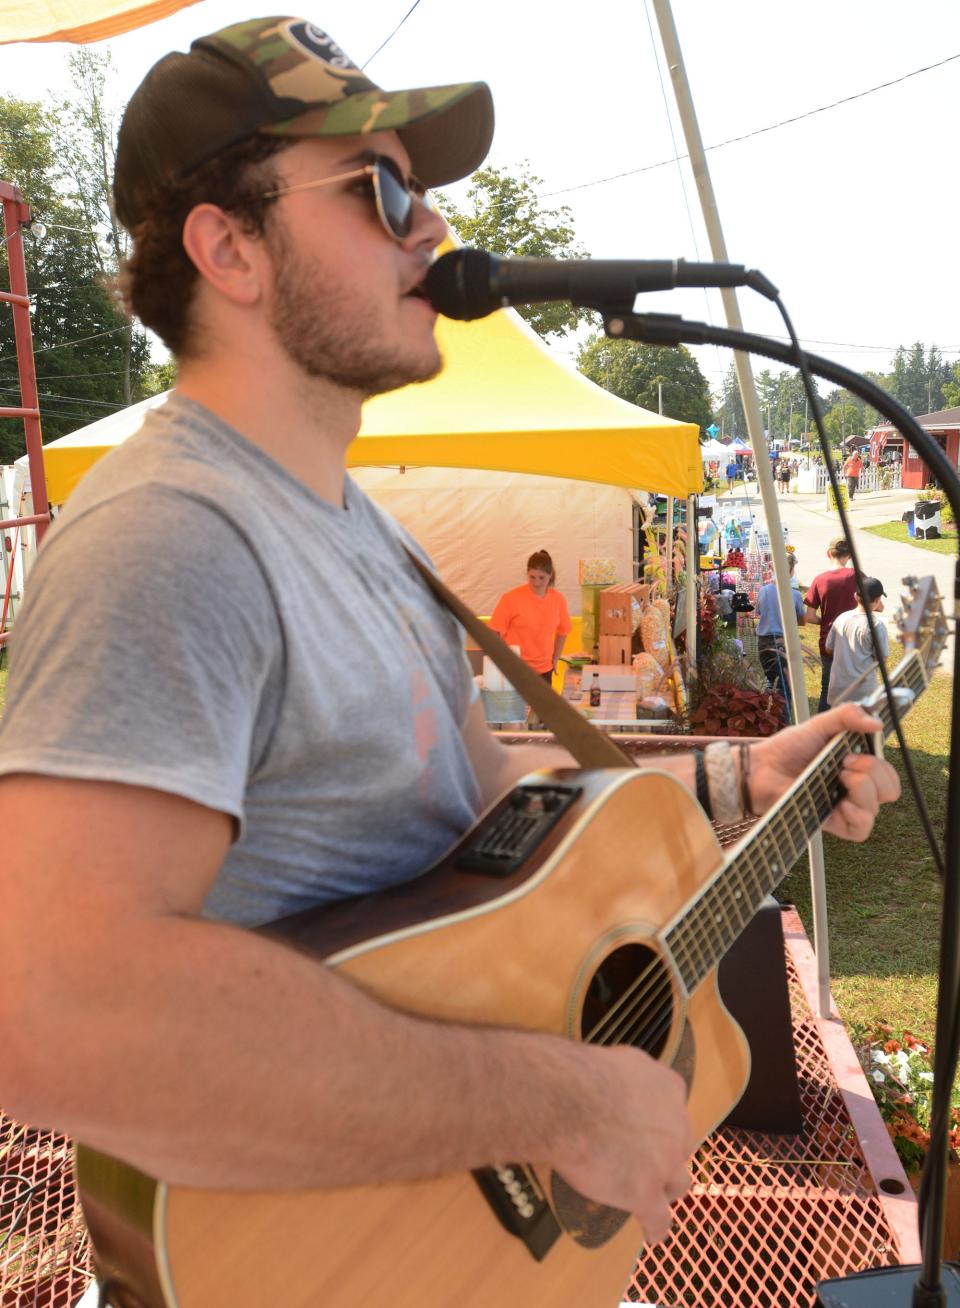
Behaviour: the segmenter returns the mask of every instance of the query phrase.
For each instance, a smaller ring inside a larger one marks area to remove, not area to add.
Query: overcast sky
[[[800,335],[814,350],[859,371],[885,370],[898,343],[937,344],[948,359],[960,358],[960,56],[960,9],[958,0],[812,0],[794,6],[772,0],[673,0],[673,11],[704,142],[709,147],[804,114],[800,120],[709,151],[708,157],[730,259],[762,269],[779,287]],[[422,0],[365,71],[386,89],[483,78],[493,89],[498,123],[489,162],[506,168],[528,159],[551,203],[569,204],[578,237],[595,257],[711,257],[687,161],[671,162],[685,149],[650,0],[483,0]],[[224,24],[267,11],[261,2],[203,0],[171,18],[104,44],[113,51],[117,99],[126,99],[156,57]],[[327,30],[358,64],[366,62],[409,11],[414,0],[330,0],[303,15]],[[0,88],[7,95],[34,97],[64,93],[66,45],[0,46]],[[699,291],[645,297],[641,307],[723,322],[719,297]],[[748,329],[783,334],[774,310],[752,292],[740,292],[741,313]],[[728,364],[728,354],[712,350],[697,352],[712,386]],[[850,102],[811,113],[852,95]]]

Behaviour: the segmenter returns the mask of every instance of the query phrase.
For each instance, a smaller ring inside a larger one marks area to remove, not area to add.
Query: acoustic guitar
[[[441,862],[405,886],[290,918],[266,928],[386,1002],[435,1019],[544,1031],[599,1044],[630,1043],[679,1069],[687,1080],[693,1133],[700,1142],[729,1114],[749,1080],[749,1048],[717,994],[716,966],[768,894],[785,877],[842,796],[841,766],[846,754],[872,748],[866,738],[848,732],[835,738],[738,845],[725,854],[697,802],[671,775],[653,770],[545,771],[531,774],[498,801]],[[239,1193],[172,1187],[80,1145],[76,1157],[79,1189],[107,1301],[123,1308],[452,1308],[501,1308],[505,1304],[557,1308],[613,1308],[626,1284],[644,1236],[634,1218],[581,1197],[562,1178],[517,1161],[438,1179],[307,1192]],[[934,580],[914,583],[901,633],[907,652],[891,680],[900,714],[924,688],[946,636]],[[869,703],[889,731],[893,719],[880,690]]]

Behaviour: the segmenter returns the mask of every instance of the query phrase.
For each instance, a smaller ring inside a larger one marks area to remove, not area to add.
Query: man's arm
[[[0,808],[17,816],[13,846],[5,848],[0,944],[5,975],[0,994],[0,1103],[21,1120],[58,1129],[174,1183],[225,1188],[276,1189],[331,1186],[441,1174],[513,1157],[555,1165],[583,1194],[636,1212],[655,1240],[669,1229],[668,1203],[687,1188],[684,1165],[689,1146],[682,1080],[636,1049],[586,1046],[551,1036],[433,1022],[386,1008],[313,959],[255,933],[198,918],[204,897],[232,838],[227,816],[175,796],[139,787],[21,775],[0,779]]]

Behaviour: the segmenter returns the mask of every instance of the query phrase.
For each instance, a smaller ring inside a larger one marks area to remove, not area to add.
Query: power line
[[[413,4],[398,24],[390,34],[364,63],[360,67],[362,72],[367,66],[385,47],[393,38],[418,6],[421,0],[414,0]]]
[[[960,58],[958,53],[862,91],[732,138],[704,147],[708,151],[722,148],[806,119],[842,105],[847,104],[898,84],[917,76],[943,66]],[[580,190],[668,166],[689,156],[685,154],[634,169],[541,194],[537,198],[547,198]]]
[[[125,404],[101,401],[79,396],[60,395],[55,393],[48,393],[38,392],[38,399],[60,403],[64,402],[77,403],[93,407],[105,408],[115,411],[129,407]],[[0,387],[0,394],[13,394],[12,388]]]
[[[123,331],[128,331],[132,329],[132,324],[100,332],[81,338],[44,347],[39,347],[34,349],[34,355],[51,351],[55,349],[64,348],[97,338],[114,334]]]

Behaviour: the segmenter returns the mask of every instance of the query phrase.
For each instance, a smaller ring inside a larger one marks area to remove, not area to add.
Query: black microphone
[[[466,321],[481,318],[507,305],[566,300],[579,307],[589,307],[604,311],[631,311],[636,293],[685,287],[723,287],[748,286],[775,300],[779,293],[763,274],[736,264],[688,262],[682,259],[638,261],[618,260],[594,260],[508,259],[464,246],[441,256],[429,269],[425,283],[426,296],[437,312],[447,317]]]

